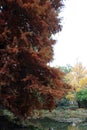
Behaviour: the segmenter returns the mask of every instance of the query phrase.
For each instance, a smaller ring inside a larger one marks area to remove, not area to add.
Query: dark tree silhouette
[[[57,97],[60,98],[71,88],[61,80],[63,75],[62,72],[58,69],[52,68],[47,64],[53,60],[53,46],[55,43],[51,36],[57,32],[61,30],[60,20],[58,17],[58,13],[60,10],[62,6],[62,4],[61,0],[0,0],[0,102],[3,106],[11,111],[16,115],[20,117],[26,117],[32,114],[34,109],[47,109],[52,110],[55,106],[55,100]]]

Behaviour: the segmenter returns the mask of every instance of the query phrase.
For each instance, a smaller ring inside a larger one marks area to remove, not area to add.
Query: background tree
[[[61,30],[60,20],[58,16],[58,12],[59,13],[62,6],[62,1],[60,0],[0,0],[0,102],[3,106],[11,111],[16,115],[20,117],[26,117],[33,114],[33,110],[36,109],[47,109],[52,110],[55,106],[55,100],[58,96],[59,100],[70,88],[67,84],[62,81],[62,78],[63,74],[59,69],[51,68],[51,67],[47,65],[53,58],[53,46],[55,42],[52,38],[51,35]]]
[[[83,66],[81,62],[77,62],[75,66],[73,67],[71,72],[67,74],[66,73],[65,80],[69,82],[68,83],[72,85],[73,87],[73,89],[78,89],[76,88],[84,86],[80,84],[82,84],[83,79],[87,77],[87,69]],[[85,82],[84,85],[86,82],[85,80]]]
[[[72,84],[72,91],[68,93],[67,98],[71,100],[75,100],[76,94],[78,92],[83,88],[83,89],[86,88],[87,84],[87,69],[83,66],[81,62],[77,62],[75,66],[73,67],[71,72],[65,75],[64,80],[65,78],[66,83],[70,84],[71,86]]]
[[[67,74],[72,71],[72,66],[70,64],[66,64],[66,66],[60,66],[59,68],[66,74]]]
[[[83,88],[87,88],[87,76],[86,76],[82,78],[79,82],[80,87]]]

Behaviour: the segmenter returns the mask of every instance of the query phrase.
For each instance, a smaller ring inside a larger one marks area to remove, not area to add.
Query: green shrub
[[[80,91],[76,93],[76,101],[78,102],[78,106],[83,108],[87,108],[87,89],[84,89],[80,90]]]
[[[82,101],[87,100],[87,89],[84,89],[80,90],[80,91],[76,93],[76,100],[78,101]]]

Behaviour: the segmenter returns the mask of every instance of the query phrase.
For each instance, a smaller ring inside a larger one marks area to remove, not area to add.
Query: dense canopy
[[[13,112],[15,115],[19,116],[26,117],[33,113],[34,108],[35,109],[47,109],[52,110],[55,106],[55,100],[57,97],[60,98],[68,91],[70,87],[62,81],[62,79],[63,73],[58,69],[53,68],[48,65],[53,59],[53,46],[55,43],[51,36],[57,32],[61,30],[60,20],[58,17],[58,13],[59,13],[62,6],[62,1],[60,0],[0,0],[0,104],[1,104],[6,108]]]

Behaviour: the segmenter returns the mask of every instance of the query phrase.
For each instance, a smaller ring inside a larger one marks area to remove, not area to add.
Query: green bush
[[[87,100],[87,89],[84,89],[80,90],[80,91],[76,93],[76,100],[79,101]]]
[[[76,101],[78,102],[78,106],[83,108],[87,108],[87,89],[84,89],[80,90],[80,91],[76,93]]]

